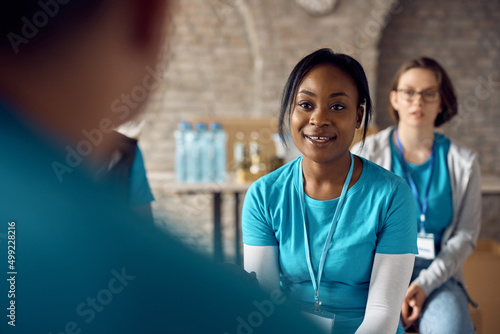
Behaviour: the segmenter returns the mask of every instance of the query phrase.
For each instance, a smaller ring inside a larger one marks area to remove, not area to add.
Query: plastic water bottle
[[[188,152],[186,140],[186,134],[191,128],[189,123],[184,121],[178,122],[178,130],[174,131],[175,145],[175,174],[177,182],[186,182],[187,178],[187,154]]]
[[[205,173],[206,179],[203,181],[211,182],[215,182],[216,171],[215,166],[216,161],[215,150],[215,133],[213,127],[213,123],[214,122],[210,123],[210,128],[207,132],[206,143],[206,152],[207,160],[205,164],[204,163]]]
[[[236,140],[233,147],[234,151],[233,155],[234,161],[234,169],[236,177],[236,182],[240,184],[246,183],[249,178],[249,173],[250,161],[248,151],[248,146],[244,140],[244,133],[240,131],[236,133]]]
[[[255,181],[262,176],[265,175],[266,166],[263,159],[261,149],[260,140],[260,136],[258,132],[254,131],[251,134],[249,145],[249,149],[250,165],[249,169],[251,176],[251,181]]]
[[[227,135],[223,128],[221,124],[216,122],[212,122],[211,125],[213,154],[211,173],[212,171],[211,177],[214,182],[225,182],[227,173],[226,167],[227,163],[226,145],[227,143]]]
[[[185,145],[186,155],[185,153],[186,182],[191,183],[198,182],[198,166],[199,162],[198,151],[197,132],[193,129],[189,128],[189,129],[185,131],[185,135],[184,137],[185,141]]]
[[[209,152],[212,146],[210,143],[210,134],[207,130],[207,127],[205,123],[199,122],[195,123],[196,135],[196,148],[197,160],[195,157],[194,160],[198,162],[196,163],[197,170],[196,172],[197,176],[195,182],[207,182],[211,179],[208,174],[209,172],[207,165],[211,163],[211,155]]]

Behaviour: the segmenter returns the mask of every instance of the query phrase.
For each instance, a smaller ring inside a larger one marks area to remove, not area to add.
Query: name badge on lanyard
[[[302,312],[303,315],[312,322],[320,329],[326,333],[331,333],[334,327],[335,317],[335,313],[329,312],[322,310],[316,311],[314,305],[310,305],[303,307]]]
[[[396,132],[396,139],[402,167],[414,196],[417,202],[421,212],[420,219],[420,230],[417,239],[418,257],[426,259],[435,259],[435,245],[434,234],[430,233],[426,233],[425,228],[426,213],[428,206],[428,196],[433,173],[434,161],[434,144],[431,149],[430,164],[430,173],[429,180],[422,200],[420,197],[415,183],[404,158],[404,153],[402,145],[400,141],[398,132]]]
[[[310,253],[309,240],[307,232],[305,208],[305,194],[303,182],[302,159],[299,166],[300,170],[299,186],[300,190],[300,199],[303,218],[304,236],[304,244],[307,263],[314,291],[314,305],[307,305],[302,309],[302,313],[327,332],[331,334],[335,320],[335,314],[320,309],[322,303],[319,297],[319,292],[320,284],[328,251],[339,217],[342,206],[345,200],[349,184],[353,173],[354,163],[354,157],[350,152],[350,157],[351,161],[349,170],[335,211],[333,217],[320,260],[317,278],[314,272]]]
[[[417,241],[418,253],[417,257],[419,257],[425,259],[434,259],[435,257],[435,250],[434,235],[432,234],[424,234],[422,233],[418,235]]]

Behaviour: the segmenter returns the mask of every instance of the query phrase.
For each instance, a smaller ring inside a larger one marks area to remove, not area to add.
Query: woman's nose
[[[423,94],[421,91],[420,93],[416,93],[413,97],[411,102],[412,104],[415,103],[418,105],[422,105],[424,102],[423,98]]]
[[[330,122],[329,115],[328,111],[324,110],[324,108],[317,108],[311,115],[309,122],[312,125],[319,127],[327,126]]]

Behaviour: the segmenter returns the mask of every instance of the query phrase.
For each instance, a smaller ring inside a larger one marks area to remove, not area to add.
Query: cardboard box
[[[500,316],[499,312],[500,308],[500,243],[491,239],[480,239],[477,244],[476,249],[466,261],[463,267],[468,291],[472,299],[478,303],[478,309],[471,312],[475,325],[477,321],[477,334],[495,334],[500,333]]]

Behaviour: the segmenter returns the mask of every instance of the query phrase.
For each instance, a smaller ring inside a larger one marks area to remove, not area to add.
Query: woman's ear
[[[363,106],[359,106],[357,110],[356,121],[356,129],[359,129],[361,127],[363,115],[364,113],[364,108]]]
[[[398,105],[397,91],[393,90],[390,93],[390,101],[391,105],[395,111],[399,110]]]

